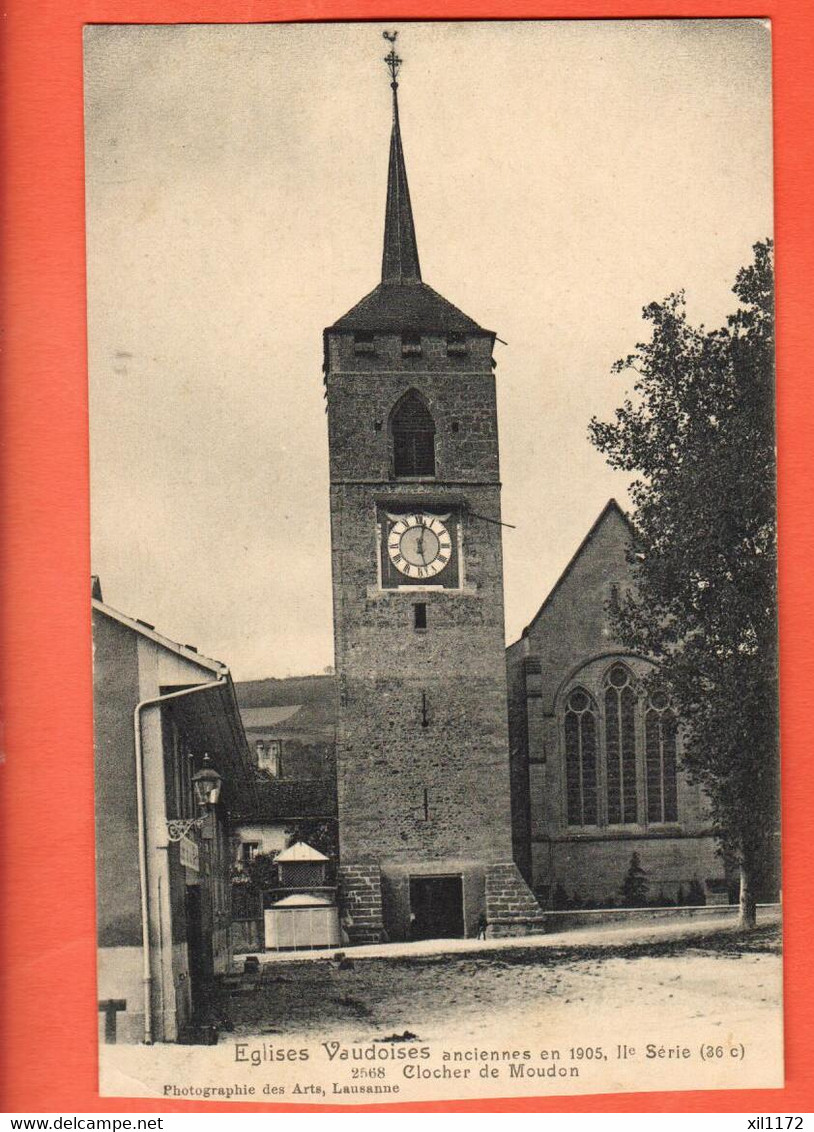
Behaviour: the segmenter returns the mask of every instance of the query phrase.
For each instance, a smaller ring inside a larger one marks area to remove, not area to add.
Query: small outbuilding
[[[341,943],[338,912],[332,888],[326,888],[326,872],[329,862],[327,856],[304,842],[295,842],[276,857],[280,888],[289,892],[264,910],[266,948],[270,950],[311,949],[334,947]]]

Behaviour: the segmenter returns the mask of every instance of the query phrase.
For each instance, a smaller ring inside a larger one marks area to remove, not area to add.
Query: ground
[[[487,1041],[497,1033],[520,1032],[527,1042],[566,1025],[569,1029],[592,1014],[624,1031],[641,1035],[643,1018],[670,1019],[682,1033],[693,1022],[731,1028],[739,1016],[753,1024],[763,1015],[770,1027],[779,1014],[781,969],[779,927],[771,923],[747,935],[729,928],[662,929],[645,933],[577,933],[527,945],[513,941],[489,946],[468,941],[464,951],[447,941],[415,954],[372,949],[374,956],[310,959],[278,959],[263,963],[257,976],[235,980],[224,1006],[231,1038],[275,1035],[289,1043],[301,1040],[379,1041],[407,1034],[420,1041]]]
[[[520,940],[420,942],[348,949],[343,953],[266,954],[253,973],[222,978],[215,1008],[222,1024],[217,1045],[100,1046],[101,1095],[228,1100],[267,1103],[387,1104],[416,1100],[699,1089],[776,1088],[783,1082],[779,913],[763,914],[765,923],[746,935],[722,919],[594,928]]]

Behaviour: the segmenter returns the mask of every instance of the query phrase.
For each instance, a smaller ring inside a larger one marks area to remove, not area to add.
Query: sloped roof
[[[336,782],[334,776],[315,779],[285,779],[259,778],[255,779],[253,796],[240,801],[233,807],[235,822],[244,824],[291,820],[305,818],[335,818],[337,811],[337,799]]]
[[[416,238],[401,138],[398,107],[397,84],[393,81],[393,120],[389,162],[382,272],[382,281],[386,283],[420,282],[421,277]]]
[[[228,667],[223,663],[205,656],[189,645],[183,645],[157,632],[151,624],[124,614],[98,599],[92,598],[92,608],[133,631],[190,662],[217,674],[228,672]]]
[[[304,842],[296,842],[280,853],[279,853],[275,861],[279,862],[310,861],[312,862],[327,861],[329,858],[311,846]]]
[[[272,908],[288,907],[321,906],[330,906],[334,903],[331,898],[307,893],[300,893],[285,897],[271,905]]]
[[[491,336],[493,332],[486,330],[424,282],[406,283],[387,283],[383,282],[332,325],[333,330],[378,333],[401,333],[405,331],[449,333],[458,332]]]
[[[301,710],[302,705],[298,704],[250,708],[241,708],[241,717],[246,728],[262,728],[273,727],[288,720]]]
[[[614,513],[629,527],[631,538],[635,538],[635,529],[630,519],[617,502],[615,498],[611,498],[602,510],[581,542],[535,615],[521,633],[521,639],[525,637],[545,611],[558,591],[568,578],[576,564],[609,516]]]
[[[336,677],[328,675],[277,679],[268,679],[237,683],[235,687],[244,725],[249,730],[274,730],[294,736],[299,735],[317,737],[325,741],[332,740],[336,724]]]
[[[393,121],[391,134],[383,246],[381,283],[328,329],[372,333],[432,332],[443,333],[458,332],[494,336],[422,281],[416,237],[400,130],[397,89],[398,84],[393,80]]]
[[[227,665],[198,653],[192,646],[180,644],[158,633],[152,625],[124,614],[96,598],[92,598],[92,611],[116,622],[136,634],[173,653],[203,670],[210,678],[195,687],[209,688],[217,700],[218,707],[196,700],[195,709],[183,698],[172,699],[173,710],[186,718],[191,731],[201,724],[219,730],[223,728],[228,737],[220,754],[228,759],[228,767],[222,766],[225,792],[231,796],[235,790],[240,804],[250,807],[256,806],[258,801],[255,785],[255,778],[232,678]]]

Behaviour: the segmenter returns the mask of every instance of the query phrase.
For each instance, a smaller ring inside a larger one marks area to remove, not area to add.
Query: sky
[[[322,332],[379,282],[391,113],[383,29],[398,28],[402,136],[424,281],[502,339],[495,348],[503,499],[503,534],[507,642],[529,622],[610,496],[627,506],[627,476],[609,469],[587,437],[590,417],[609,418],[632,382],[610,368],[648,334],[642,307],[684,288],[691,319],[715,327],[734,306],[731,284],[754,244],[772,233],[770,29],[758,20],[98,26],[86,30],[86,160],[92,563],[109,604],[228,664],[237,680],[321,672],[333,662],[327,436],[322,379]]]

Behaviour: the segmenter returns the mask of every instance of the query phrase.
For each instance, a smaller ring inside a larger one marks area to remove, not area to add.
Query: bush
[[[647,906],[647,894],[649,886],[646,872],[641,865],[638,853],[632,852],[630,863],[620,891],[623,899],[623,906],[630,908],[639,908]]]

